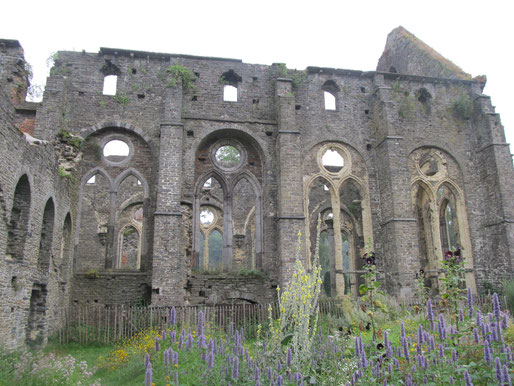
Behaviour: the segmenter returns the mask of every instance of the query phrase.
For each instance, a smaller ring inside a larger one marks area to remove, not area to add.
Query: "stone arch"
[[[47,201],[43,210],[43,215],[41,228],[40,239],[37,263],[38,267],[41,271],[44,277],[47,275],[50,267],[50,262],[52,259],[52,251],[55,216],[55,206],[52,198],[49,198]]]
[[[142,236],[140,227],[133,223],[126,224],[120,229],[118,237],[119,240],[118,245],[119,250],[115,264],[115,268],[120,269],[138,270],[140,268],[141,260],[141,244]]]
[[[21,262],[24,258],[24,247],[29,235],[28,233],[31,204],[31,187],[28,175],[24,174],[19,178],[14,191],[10,217],[7,229],[7,239],[6,258],[9,260],[17,261]]]
[[[218,182],[223,191],[223,200],[217,204],[222,207],[223,215],[223,270],[230,270],[234,261],[242,259],[234,259],[235,250],[239,249],[241,254],[241,245],[247,237],[238,233],[234,238],[233,196],[240,188],[240,184],[248,183],[251,188],[247,189],[255,199],[255,228],[256,252],[255,265],[260,268],[263,253],[262,196],[263,158],[262,148],[252,136],[244,131],[235,129],[219,129],[212,132],[204,137],[199,143],[195,153],[195,182],[194,186],[195,198],[193,206],[193,242],[194,246],[193,261],[198,262],[200,243],[199,237],[200,227],[199,221],[200,217],[200,207],[204,204],[202,197],[205,182],[211,177]],[[233,146],[238,152],[238,157],[236,162],[229,165],[217,159],[217,151],[224,146]]]
[[[465,196],[462,186],[464,182],[462,170],[458,160],[441,146],[418,146],[409,154],[408,163],[411,179],[412,199],[414,214],[417,221],[420,252],[420,267],[425,270],[426,284],[430,286],[436,291],[441,260],[444,256],[444,248],[449,247],[448,241],[444,239],[449,235],[443,230],[446,225],[441,212],[446,204],[441,192],[446,189],[448,196],[452,196],[453,206],[455,216],[453,220],[458,232],[459,243],[467,270],[466,277],[467,285],[475,290],[476,286],[473,268],[473,261],[466,206]]]
[[[262,264],[263,242],[262,207],[261,189],[258,182],[252,174],[244,170],[233,179],[230,189],[230,194],[241,203],[232,208],[233,224],[234,250],[234,257],[240,264],[243,267],[252,269],[256,267],[261,268]],[[236,196],[244,192],[245,186],[245,182],[252,189],[254,197],[250,197],[252,193],[246,192],[245,198]],[[253,215],[254,220],[253,224],[248,224],[247,221]],[[240,231],[244,228],[244,232]]]
[[[120,185],[126,178],[130,176],[134,176],[136,178],[140,181],[143,188],[144,194],[144,198],[148,198],[149,196],[149,186],[147,181],[145,177],[138,171],[134,168],[132,168],[132,167],[125,170],[117,176],[113,183],[115,192],[116,191],[118,191]]]
[[[149,135],[144,131],[138,127],[134,125],[121,121],[103,121],[98,123],[93,126],[86,128],[79,129],[79,133],[84,139],[84,141],[90,136],[95,133],[104,129],[113,128],[124,129],[136,134],[142,138],[150,148],[152,154],[156,154],[154,146]]]
[[[62,227],[61,239],[60,248],[60,261],[61,273],[66,279],[69,275],[70,271],[72,267],[73,243],[73,233],[72,235],[73,224],[71,214],[72,213],[68,212],[65,217]]]

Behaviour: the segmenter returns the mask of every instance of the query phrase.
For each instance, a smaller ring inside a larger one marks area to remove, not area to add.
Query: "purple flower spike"
[[[172,307],[170,311],[170,324],[174,326],[176,325],[176,311],[175,307]]]
[[[410,360],[408,347],[407,345],[405,336],[404,335],[401,339],[401,343],[403,350],[404,355],[406,359],[407,363],[410,363]]]
[[[496,373],[496,377],[499,383],[503,382],[502,381],[502,368],[501,361],[499,357],[496,357],[495,362]]]
[[[455,364],[457,361],[457,352],[453,347],[451,354],[451,358],[453,363]]]
[[[477,344],[479,343],[479,338],[478,331],[475,327],[473,330],[473,333],[474,343]]]
[[[466,370],[465,369],[464,375],[465,385],[468,386],[473,386],[473,384],[471,380],[471,377],[468,371]]]
[[[282,363],[281,365],[280,359],[277,363],[277,371],[280,372],[282,368]]]
[[[239,359],[237,356],[233,358],[232,365],[232,378],[234,379],[238,379],[239,375]]]
[[[449,379],[449,384],[454,384],[454,380],[453,376],[450,376]]]
[[[493,309],[495,317],[497,322],[500,322],[501,319],[499,318],[501,317],[500,313],[501,311],[501,307],[498,295],[496,294],[498,293],[494,293],[493,296]]]
[[[268,380],[271,380],[273,375],[273,371],[271,367],[268,367],[267,370],[267,376]]]
[[[186,345],[186,349],[189,350],[193,347],[193,337],[190,331],[187,337]]]
[[[406,337],[404,336],[406,336],[404,323],[402,321],[401,326],[401,337],[404,338]]]
[[[207,364],[209,369],[212,369],[214,365],[214,355],[213,351],[209,351],[207,355]]]
[[[502,377],[502,384],[505,385],[512,386],[512,384],[509,372],[509,368],[505,365],[503,366]]]
[[[360,358],[361,354],[360,352],[360,348],[359,341],[357,337],[354,338],[355,346],[355,354],[357,358]],[[386,333],[387,335],[387,332]]]
[[[254,373],[254,379],[255,381],[259,381],[260,379],[260,368],[257,366],[255,366]]]
[[[421,345],[423,343],[424,339],[423,326],[420,324],[418,328],[418,345]]]
[[[286,365],[289,367],[293,366],[292,365],[292,352],[290,348],[288,348],[287,355]]]
[[[155,339],[155,349],[156,351],[160,351],[160,346],[159,339],[157,336]]]
[[[459,322],[463,322],[464,320],[464,314],[462,308],[459,311]]]
[[[145,386],[152,386],[152,380],[153,376],[152,372],[152,368],[153,367],[149,366],[146,368],[145,379]]]
[[[283,377],[279,375],[277,379],[277,386],[283,386]]]
[[[148,366],[150,362],[150,357],[148,353],[146,353],[145,356],[145,367],[149,367]]]
[[[490,346],[488,340],[485,340],[484,345],[484,359],[487,363],[491,363],[492,359],[491,356],[491,351]]]

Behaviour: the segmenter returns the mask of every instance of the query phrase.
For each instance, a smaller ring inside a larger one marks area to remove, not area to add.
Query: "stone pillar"
[[[180,121],[182,98],[182,91],[180,86],[173,88],[168,88],[164,108],[164,120],[160,125],[160,140],[159,163],[156,209],[154,216],[154,233],[152,271],[152,305],[160,306],[184,303],[184,283],[187,267],[184,260],[183,251],[183,230],[181,209],[182,167],[183,125]]]
[[[410,174],[408,168],[408,156],[398,124],[399,115],[392,102],[392,88],[384,85],[383,75],[376,74],[374,79],[375,87],[375,97],[374,113],[377,119],[377,129],[375,134],[377,171],[381,206],[380,237],[383,247],[381,256],[377,256],[379,271],[385,270],[385,286],[390,293],[402,296],[410,296],[413,289],[415,274],[420,268],[416,220],[413,216],[410,181]]]
[[[302,159],[300,133],[296,128],[295,115],[295,99],[292,90],[292,80],[279,78],[276,82],[276,91],[275,96],[277,111],[278,134],[276,141],[276,146],[278,170],[278,215],[277,219],[278,239],[278,251],[281,270],[280,275],[280,285],[285,285],[290,279],[294,265],[298,245],[297,240],[299,231],[303,231],[305,227],[305,221],[303,201]],[[300,255],[305,265],[305,241],[301,245]]]
[[[488,254],[480,257],[479,268],[488,276],[480,278],[492,282],[498,282],[511,276],[514,271],[514,199],[514,173],[511,154],[499,116],[492,105],[490,97],[482,94],[478,88],[475,103],[474,129],[478,132],[477,138],[479,139],[477,151],[480,165],[484,168],[481,174],[482,185],[484,194],[483,207],[484,219],[483,230],[483,238],[487,244],[486,250]]]

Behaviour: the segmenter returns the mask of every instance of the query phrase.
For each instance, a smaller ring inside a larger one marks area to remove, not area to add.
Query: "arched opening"
[[[44,274],[48,274],[52,252],[53,234],[54,226],[55,210],[53,200],[49,199],[46,204],[44,209],[41,229],[39,250],[38,257],[38,266]]]
[[[444,253],[460,246],[459,226],[457,216],[457,203],[456,196],[448,186],[444,185],[439,188],[438,193],[439,221],[442,252]]]
[[[233,237],[234,241],[233,246],[233,268],[237,270],[245,268],[252,269],[256,268],[255,254],[261,250],[257,246],[260,242],[256,243],[256,230],[259,226],[256,222],[257,218],[255,215],[256,209],[259,205],[258,197],[253,186],[247,178],[242,177],[236,184],[232,191],[232,201],[234,204],[232,210]]]
[[[321,278],[323,282],[322,290],[325,295],[330,297],[331,295],[330,276],[331,272],[330,259],[330,251],[331,247],[329,244],[329,239],[328,232],[325,230],[320,233],[319,248],[319,258],[321,269]]]
[[[363,231],[363,218],[362,197],[360,187],[354,180],[349,179],[342,185],[339,198],[341,207],[339,219],[341,228],[341,248],[339,257],[343,272],[343,277],[345,286],[344,293],[351,293],[358,294],[358,289],[359,285],[365,283],[362,277],[363,263],[359,252],[365,245]]]
[[[65,218],[63,225],[61,238],[60,249],[61,273],[67,278],[71,267],[73,247],[72,238],[72,225],[71,216],[69,212]]]
[[[8,226],[8,231],[6,257],[8,260],[21,261],[24,256],[24,249],[25,243],[28,237],[28,229],[31,200],[31,193],[29,181],[27,175],[23,175],[19,180],[16,186],[14,194],[10,220]]]
[[[111,212],[111,182],[101,173],[96,173],[94,185],[85,183],[82,187],[80,206],[80,226],[78,230],[78,240],[75,265],[78,271],[87,271],[91,269],[99,269],[104,267],[107,254],[108,236],[108,229]]]
[[[218,229],[214,229],[209,235],[208,240],[208,265],[209,271],[213,272],[217,272],[221,270],[223,266],[223,237],[221,233]]]
[[[324,98],[324,106],[325,110],[336,110],[336,103],[337,95],[339,91],[339,87],[337,86],[336,82],[332,80],[327,80],[322,87]]]
[[[243,80],[240,76],[232,70],[230,70],[222,74],[220,81],[224,85],[223,90],[223,100],[230,102],[237,102],[238,98],[238,84]]]
[[[427,189],[422,184],[418,184],[415,188],[417,190],[415,198],[415,209],[418,231],[418,239],[420,262],[420,267],[425,271],[425,285],[431,289],[431,295],[437,295],[438,291],[438,275],[437,271],[438,267],[437,258],[435,254],[433,227],[433,204],[431,195]]]
[[[140,265],[141,243],[140,231],[133,225],[127,225],[121,230],[120,234],[119,249],[120,247],[119,255],[119,259],[117,263],[117,268],[124,270],[138,270]]]

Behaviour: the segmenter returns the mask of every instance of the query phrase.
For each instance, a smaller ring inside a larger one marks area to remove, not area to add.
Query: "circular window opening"
[[[207,226],[211,225],[214,221],[214,213],[209,209],[205,208],[204,210],[203,208],[200,214],[200,222],[203,226]]]
[[[240,163],[241,159],[241,154],[239,150],[235,147],[230,145],[226,145],[219,147],[215,154],[215,158],[217,163],[221,166],[227,168],[232,168],[236,166]]]
[[[111,140],[105,144],[103,150],[103,154],[105,158],[109,161],[114,162],[118,162],[122,161],[128,157],[130,152],[129,147],[127,143],[121,140]]]
[[[437,174],[439,170],[439,166],[437,161],[435,158],[431,157],[430,158],[421,160],[420,163],[420,169],[422,173],[429,177],[433,176]]]
[[[327,171],[334,173],[338,173],[344,166],[344,159],[339,152],[335,150],[327,149],[324,153],[322,157],[322,164]]]

